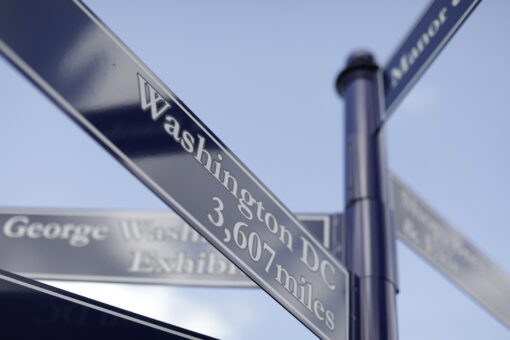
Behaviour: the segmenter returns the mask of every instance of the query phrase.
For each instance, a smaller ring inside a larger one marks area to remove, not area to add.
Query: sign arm
[[[348,303],[349,273],[341,263],[333,257],[263,183],[164,85],[79,1],[55,0],[48,2],[33,0],[17,0],[0,2],[0,51],[34,81],[77,122],[150,189],[274,299],[318,336],[325,339],[346,339],[348,332]],[[151,130],[150,134],[138,133],[146,129]],[[89,54],[82,51],[94,51]]]
[[[503,271],[470,241],[455,228],[448,223],[421,198],[393,173],[392,178],[392,187],[394,203],[394,212],[397,234],[400,240],[420,256],[482,306],[493,316],[510,330],[510,277]]]
[[[438,55],[477,6],[482,0],[432,0],[388,61],[384,69],[384,101],[385,111],[379,124],[381,127],[405,96]]]

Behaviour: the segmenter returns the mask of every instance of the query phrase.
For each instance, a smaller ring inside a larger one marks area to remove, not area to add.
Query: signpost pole
[[[357,288],[351,290],[351,299],[354,303],[351,316],[351,340],[394,340],[398,338],[397,331],[396,296],[398,289],[396,259],[396,248],[395,233],[390,217],[388,203],[388,179],[385,155],[384,134],[378,127],[382,110],[380,73],[372,55],[366,52],[358,52],[351,55],[344,70],[340,74],[337,81],[337,89],[345,101],[346,193],[346,254],[347,266],[357,277],[353,285]]]

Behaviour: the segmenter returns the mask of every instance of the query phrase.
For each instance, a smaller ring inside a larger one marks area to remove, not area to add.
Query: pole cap
[[[379,68],[372,53],[368,51],[364,50],[359,50],[354,52],[348,57],[347,64],[343,71],[338,75],[336,83],[337,90],[342,97],[345,89],[345,85],[351,80],[355,77],[363,77],[370,78]]]

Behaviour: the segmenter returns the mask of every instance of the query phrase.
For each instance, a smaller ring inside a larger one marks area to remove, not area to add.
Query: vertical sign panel
[[[346,339],[348,332],[348,272],[302,225],[297,219],[250,171],[220,140],[79,1],[59,0],[48,1],[30,0],[7,0],[0,2],[0,51],[49,96],[85,130],[215,247],[277,301],[321,338],[332,339]],[[260,139],[252,142],[271,146],[274,141],[267,141],[261,132]]]

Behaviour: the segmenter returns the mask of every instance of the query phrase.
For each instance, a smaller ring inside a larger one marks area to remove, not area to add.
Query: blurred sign
[[[348,302],[349,272],[302,225],[297,219],[205,125],[103,24],[80,1],[58,0],[48,1],[28,0],[0,1],[0,51],[17,67],[49,96],[76,122],[158,196],[215,247],[277,301],[322,339],[346,339],[348,335]],[[259,140],[266,142],[262,131]]]
[[[504,324],[510,328],[510,278],[469,241],[451,226],[421,199],[393,175],[393,193],[395,204],[395,217],[398,237],[405,243],[484,307],[490,313]]]
[[[464,21],[481,0],[433,0],[408,34],[391,58],[384,69],[385,112],[387,116],[393,111],[398,103],[411,88]]]
[[[102,339],[212,339],[212,338],[120,309],[52,287],[0,270],[0,324],[2,339],[74,339],[79,340]]]
[[[0,268],[31,278],[40,279],[135,283],[157,283],[183,285],[208,286],[255,287],[256,285],[176,214],[159,212],[72,211],[66,210],[0,209]],[[319,215],[298,215],[299,219],[326,248],[330,247],[331,222],[338,220],[329,215]]]

